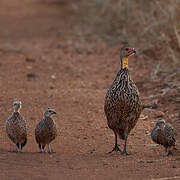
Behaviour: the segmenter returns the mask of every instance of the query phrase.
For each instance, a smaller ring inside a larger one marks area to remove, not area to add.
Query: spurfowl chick
[[[170,149],[172,147],[176,148],[175,147],[175,143],[174,130],[171,124],[165,122],[165,120],[161,118],[159,118],[156,123],[155,128],[152,130],[151,135],[152,140],[156,143],[164,146],[165,148],[165,154],[164,152],[163,156],[167,156],[172,153]]]
[[[137,88],[135,84],[132,80],[129,73],[128,66],[128,58],[136,53],[135,49],[128,46],[124,46],[120,51],[120,58],[121,66],[119,72],[118,72],[114,81],[108,90],[105,99],[104,111],[107,118],[107,123],[109,128],[113,130],[115,137],[115,145],[112,151],[111,152],[115,151],[119,151],[123,154],[127,155],[126,146],[128,135],[132,129],[133,129],[136,124],[141,113],[142,108],[141,106],[141,102],[139,98],[139,93]],[[119,135],[119,138],[124,140],[125,141],[123,151],[120,150],[117,143],[117,135]]]
[[[56,113],[53,109],[47,108],[44,113],[44,119],[40,121],[38,125],[36,126],[35,131],[35,135],[36,141],[39,146],[40,150],[40,152],[44,152],[44,149],[47,144],[48,146],[48,151],[49,153],[53,152],[51,150],[50,143],[56,138],[57,134],[57,130],[56,125],[54,121],[51,117],[53,114],[57,114]]]
[[[13,107],[14,111],[12,115],[6,120],[6,132],[8,136],[14,144],[16,144],[14,149],[16,152],[16,148],[17,146],[18,152],[22,152],[22,148],[26,145],[27,141],[27,135],[26,122],[23,117],[22,117],[20,113],[21,103],[20,101],[16,101],[13,103]]]

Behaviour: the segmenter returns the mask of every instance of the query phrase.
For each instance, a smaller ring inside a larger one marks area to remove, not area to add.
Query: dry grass
[[[82,14],[82,19],[79,20],[80,28],[78,26],[78,33],[89,33],[92,37],[92,31],[94,40],[100,40],[107,43],[109,45],[122,44],[123,42],[127,42],[136,48],[138,52],[138,57],[152,63],[152,74],[151,80],[156,81],[158,80],[167,83],[170,89],[175,88],[180,94],[180,74],[179,70],[180,62],[180,0],[151,0],[153,1],[145,0],[97,0],[82,0],[77,12]]]
[[[151,1],[145,0],[96,0],[87,1],[89,0],[84,0],[81,10],[83,14],[83,22],[87,27],[87,25],[93,29],[95,34],[111,44],[122,42],[127,42],[131,44],[136,47],[143,52],[145,52],[150,49],[153,49],[154,54],[155,58],[160,59],[165,58],[172,60],[176,64],[180,64],[179,56],[180,56],[180,15],[180,1],[176,0],[155,0]],[[145,56],[148,55],[145,53],[141,53]]]

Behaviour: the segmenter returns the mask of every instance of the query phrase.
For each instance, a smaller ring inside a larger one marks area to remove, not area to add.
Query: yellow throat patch
[[[128,68],[128,57],[123,57],[122,60],[122,68],[125,69],[123,68]]]

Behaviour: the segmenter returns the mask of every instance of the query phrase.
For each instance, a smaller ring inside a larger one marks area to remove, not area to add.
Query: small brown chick
[[[172,147],[176,148],[175,147],[175,140],[176,142],[174,135],[174,129],[171,124],[165,122],[165,120],[161,118],[159,118],[156,123],[155,128],[152,130],[151,135],[152,140],[156,143],[164,146],[165,148],[165,154],[164,152],[163,156],[167,156],[172,153],[170,149]]]
[[[53,114],[57,114],[56,113],[53,109],[47,108],[44,113],[44,119],[40,121],[38,125],[36,126],[35,131],[35,135],[36,141],[39,146],[40,150],[40,152],[45,152],[44,149],[47,144],[48,146],[48,152],[50,153],[52,152],[51,149],[50,143],[56,138],[57,134],[57,129],[56,125],[54,121],[51,117]]]
[[[16,143],[14,150],[17,151],[16,148],[17,146],[18,152],[22,152],[22,148],[26,145],[27,141],[27,137],[26,122],[22,116],[21,117],[20,111],[21,107],[21,103],[20,101],[16,101],[13,103],[13,107],[14,111],[12,115],[6,120],[6,132],[8,136],[15,145]]]

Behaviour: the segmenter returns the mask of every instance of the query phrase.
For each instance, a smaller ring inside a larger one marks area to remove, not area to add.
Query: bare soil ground
[[[157,107],[153,109],[145,109],[138,123],[135,128],[131,133],[128,140],[128,146],[129,156],[123,156],[118,153],[110,154],[106,153],[111,150],[114,144],[114,137],[112,131],[107,127],[106,120],[103,109],[104,99],[107,89],[111,84],[119,69],[119,45],[109,47],[104,44],[92,40],[90,35],[79,30],[78,21],[81,15],[79,11],[77,2],[63,0],[59,1],[41,0],[29,0],[19,1],[1,0],[0,13],[0,85],[1,89],[0,100],[0,111],[1,113],[0,124],[1,141],[0,146],[0,180],[31,179],[35,180],[76,179],[172,179],[180,179],[180,150],[175,151],[173,156],[162,158],[163,148],[159,146],[155,146],[150,137],[149,134],[158,116],[162,115],[174,126],[177,132],[177,148],[180,149],[180,116],[179,112],[180,106],[180,98],[178,88],[169,88],[163,78],[164,77],[154,80],[150,78],[152,74],[152,65],[157,63],[153,58],[145,59],[138,55],[130,59],[130,66],[131,74],[139,89],[143,102],[148,104],[157,103]],[[5,121],[12,112],[12,104],[14,100],[21,100],[23,104],[21,112],[27,121],[28,129],[28,142],[22,153],[15,153],[11,152],[13,146],[7,137],[5,131]],[[56,140],[52,143],[52,148],[57,153],[49,154],[40,154],[34,136],[34,130],[36,125],[43,117],[43,112],[46,107],[54,108],[58,113],[54,118],[59,128],[59,135]],[[119,141],[121,148],[123,142]],[[167,93],[163,96],[163,92]]]

